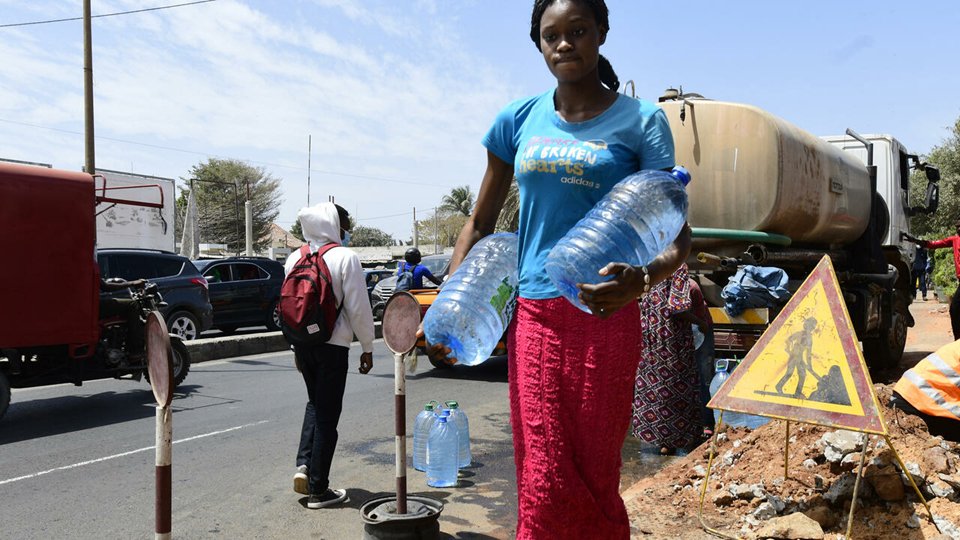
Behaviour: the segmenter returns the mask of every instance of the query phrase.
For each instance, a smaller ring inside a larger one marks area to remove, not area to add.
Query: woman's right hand
[[[440,344],[432,345],[426,341],[426,349],[427,355],[432,361],[444,363],[448,365],[453,365],[457,363],[457,359],[449,356],[452,350]],[[421,324],[417,332],[417,339],[425,336],[422,325]]]

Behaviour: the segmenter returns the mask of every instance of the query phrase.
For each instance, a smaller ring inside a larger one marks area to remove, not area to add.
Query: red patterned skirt
[[[510,331],[509,340],[509,386],[519,505],[517,539],[629,539],[629,521],[619,491],[622,446],[630,424],[633,390],[640,349],[640,313],[636,303],[630,303],[605,321],[577,309],[564,299],[532,300],[520,298]]]

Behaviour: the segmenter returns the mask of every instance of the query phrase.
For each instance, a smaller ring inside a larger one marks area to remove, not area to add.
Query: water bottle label
[[[517,291],[518,287],[510,285],[508,277],[504,277],[497,289],[495,296],[491,298],[490,303],[496,311],[504,328],[508,326],[516,305]]]

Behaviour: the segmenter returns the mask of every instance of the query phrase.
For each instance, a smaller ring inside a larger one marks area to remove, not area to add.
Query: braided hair
[[[535,0],[532,13],[530,36],[537,48],[542,51],[540,43],[540,34],[541,20],[546,9],[552,5],[556,0]],[[599,27],[604,31],[609,31],[609,11],[604,0],[576,0],[590,8]],[[610,63],[603,55],[599,55],[598,64],[598,69],[600,81],[611,90],[615,91],[619,88],[620,82]]]

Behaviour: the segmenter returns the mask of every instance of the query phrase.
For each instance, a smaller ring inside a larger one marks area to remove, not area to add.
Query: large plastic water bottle
[[[724,410],[723,413],[723,423],[733,427],[747,427],[755,429],[767,423],[769,419],[765,417]],[[729,371],[733,370],[737,364],[735,360],[717,359],[715,367],[715,374],[709,386],[710,394],[712,398],[729,377]],[[720,422],[720,410],[714,409],[714,414],[715,422]]]
[[[425,404],[424,409],[417,416],[414,423],[413,442],[413,467],[419,471],[426,471],[426,448],[430,430],[434,423],[436,417],[435,410],[438,404],[435,400]]]
[[[445,402],[450,412],[450,418],[456,424],[458,431],[458,468],[464,468],[469,466],[472,461],[472,457],[470,447],[469,423],[467,415],[459,406],[458,402],[453,400]]]
[[[472,248],[460,266],[443,286],[424,318],[423,327],[427,342],[433,345],[441,344],[451,349],[450,356],[457,359],[459,363],[470,366],[478,364],[490,357],[498,341],[508,326],[514,310],[518,286],[518,236],[514,233],[498,233],[483,238]]]
[[[672,173],[656,170],[643,170],[629,176],[617,183],[549,252],[545,265],[546,273],[563,296],[583,311],[590,311],[578,298],[577,283],[594,284],[609,280],[611,276],[599,276],[598,271],[611,262],[621,262],[636,266],[647,265],[674,241],[686,221],[688,204],[685,186],[690,180],[690,174],[683,167],[675,167]]]
[[[457,483],[458,465],[458,433],[455,423],[451,421],[449,415],[444,410],[438,417],[430,431],[426,451],[426,477],[428,486],[435,487],[454,487]]]

